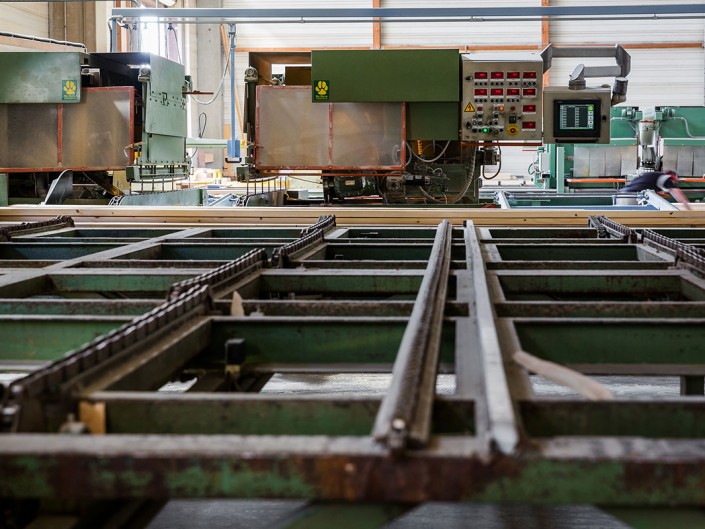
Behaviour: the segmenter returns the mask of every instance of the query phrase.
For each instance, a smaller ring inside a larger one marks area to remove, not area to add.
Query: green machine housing
[[[461,60],[459,49],[436,50],[316,50],[311,53],[311,86],[254,86],[256,76],[245,76],[248,83],[247,128],[256,132],[252,170],[256,174],[302,169],[320,171],[326,201],[337,201],[374,195],[390,203],[454,203],[473,204],[478,202],[480,157],[476,146],[463,145],[460,140]],[[291,95],[298,90],[303,99],[296,99]],[[258,101],[256,112],[252,110],[254,98]],[[282,111],[269,111],[268,107],[276,107]]]
[[[312,52],[312,96],[314,101],[347,102],[397,102],[406,104],[406,140],[458,140],[460,121],[460,84],[461,56],[458,50],[444,49],[440,50],[321,50]],[[317,98],[316,86],[320,80],[328,85],[327,98]]]
[[[190,169],[185,147],[187,131],[186,96],[190,83],[182,65],[148,53],[6,52],[0,54],[0,148],[0,173],[10,174],[10,180],[20,187],[29,180],[45,181],[68,168],[88,177],[107,190],[115,193],[109,172],[126,170],[128,180],[185,177]]]

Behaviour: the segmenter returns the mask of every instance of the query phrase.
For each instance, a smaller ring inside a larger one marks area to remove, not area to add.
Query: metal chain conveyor
[[[631,228],[603,216],[593,216],[582,227],[453,225],[445,220],[436,227],[340,226],[331,215],[304,229],[290,225],[199,227],[88,227],[67,217],[0,228],[0,370],[1,374],[0,495],[8,528],[49,520],[57,512],[98,528],[119,516],[142,527],[171,498],[292,498],[309,500],[308,514],[321,521],[356,519],[356,527],[378,527],[416,505],[429,501],[598,505],[628,522],[644,517],[645,509],[671,507],[672,520],[697,520],[679,527],[702,527],[705,498],[705,363],[701,359],[705,337],[705,229],[684,227]],[[333,393],[260,392],[275,374],[393,374],[383,396]],[[582,385],[616,376],[635,376],[681,377],[682,397],[602,395],[597,401]],[[548,380],[558,378],[573,389],[558,397],[536,392],[537,375],[520,360],[529,357]],[[435,387],[437,374],[454,374],[454,392],[440,395]],[[190,381],[183,391],[163,391],[166,383]]]

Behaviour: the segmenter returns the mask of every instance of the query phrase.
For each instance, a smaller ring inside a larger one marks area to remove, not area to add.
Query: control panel
[[[469,56],[463,56],[462,65],[461,134],[462,141],[501,140],[510,141],[541,140],[542,135],[543,62],[541,58],[518,61],[504,61],[476,59]]]
[[[544,122],[545,126],[544,143],[589,143],[606,144],[610,142],[611,89],[607,88],[591,88],[579,90],[573,90],[563,87],[547,87],[544,94]]]

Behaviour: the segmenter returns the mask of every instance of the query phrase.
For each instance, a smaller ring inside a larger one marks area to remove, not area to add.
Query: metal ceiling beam
[[[440,18],[468,18],[535,17],[586,16],[584,17],[623,16],[693,15],[705,14],[705,4],[660,4],[656,5],[549,6],[535,7],[475,7],[453,8],[336,8],[314,9],[265,9],[197,8],[158,9],[120,8],[113,9],[113,17],[138,19],[147,17],[168,18],[172,20],[185,18],[241,20],[246,19],[261,19],[271,23],[275,19],[345,19],[376,18],[384,20],[392,18],[403,19],[409,22]]]

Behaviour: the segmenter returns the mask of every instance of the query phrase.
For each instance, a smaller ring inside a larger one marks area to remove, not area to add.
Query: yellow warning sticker
[[[473,102],[468,102],[464,110],[464,112],[475,112],[475,108],[472,103]]]

